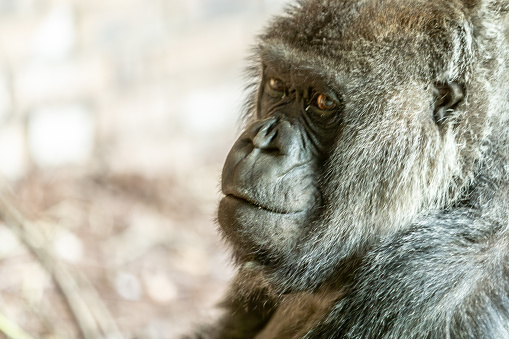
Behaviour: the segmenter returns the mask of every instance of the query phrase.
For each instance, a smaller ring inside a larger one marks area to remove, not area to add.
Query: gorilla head
[[[399,231],[423,212],[450,207],[465,197],[482,153],[481,146],[491,126],[486,117],[488,109],[497,110],[489,100],[498,89],[489,82],[496,76],[497,66],[472,62],[477,58],[484,58],[500,37],[483,32],[474,32],[468,17],[472,4],[459,1],[414,1],[410,7],[407,1],[343,1],[301,1],[284,16],[276,19],[261,38],[254,70],[258,86],[248,113],[249,125],[233,147],[226,161],[222,182],[224,196],[219,209],[219,222],[228,240],[232,242],[237,256],[241,261],[252,260],[266,266],[268,270],[289,266],[283,280],[291,285],[305,287],[319,283],[349,256],[358,254],[380,238]],[[473,34],[482,35],[484,47],[474,42],[480,40]]]
[[[260,39],[252,69],[254,84],[246,116],[247,126],[227,157],[222,178],[223,198],[220,203],[218,220],[223,234],[232,245],[241,272],[256,271],[277,296],[302,292],[313,293],[348,285],[347,297],[363,286],[358,276],[379,276],[379,293],[389,289],[387,277],[392,273],[373,268],[379,257],[393,259],[392,271],[411,263],[399,260],[419,252],[410,246],[407,253],[393,254],[395,244],[426,244],[427,248],[453,248],[452,244],[481,241],[469,231],[482,229],[493,233],[507,217],[508,179],[508,92],[507,70],[509,49],[504,22],[509,3],[499,0],[304,0],[290,7],[284,16],[276,17]],[[451,268],[429,250],[415,258],[417,267],[428,259],[443,271]],[[408,286],[408,298],[420,289]],[[369,293],[357,292],[357,301]],[[448,220],[450,226],[438,227]]]

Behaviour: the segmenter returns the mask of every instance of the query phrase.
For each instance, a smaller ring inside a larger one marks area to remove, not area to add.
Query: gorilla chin
[[[301,233],[309,225],[313,215],[315,215],[319,209],[318,200],[310,204],[308,209],[299,208],[298,206],[286,205],[284,209],[280,206],[276,207],[272,207],[262,206],[253,201],[231,194],[227,194],[221,199],[218,210],[218,222],[226,238],[234,244],[239,244],[236,246],[236,256],[241,262],[254,259],[261,263],[266,261],[267,258],[259,256],[255,259],[250,256],[247,259],[244,254],[253,252],[252,249],[263,244],[268,245],[275,241],[281,244],[285,238],[286,247],[294,245],[293,236]],[[252,237],[251,233],[254,229],[258,229],[261,237]],[[309,194],[314,196],[317,194]]]

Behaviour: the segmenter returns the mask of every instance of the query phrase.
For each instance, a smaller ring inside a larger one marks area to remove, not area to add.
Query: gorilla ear
[[[433,116],[434,121],[439,125],[442,124],[444,119],[463,101],[464,95],[464,90],[462,85],[456,82],[449,82],[445,83],[436,83],[433,90],[434,97]]]

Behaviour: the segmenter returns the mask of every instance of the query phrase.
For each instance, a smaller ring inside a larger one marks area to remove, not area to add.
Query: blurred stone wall
[[[222,163],[235,137],[243,98],[243,68],[256,34],[260,32],[270,16],[280,10],[286,1],[276,0],[0,0],[0,178],[6,178],[22,208],[51,239],[45,244],[54,254],[55,258],[79,269],[96,288],[126,338],[174,338],[211,314],[210,310],[224,292],[232,271],[214,226],[214,216],[219,194],[219,180]],[[0,313],[37,338],[75,338],[78,332],[53,282],[36,259],[0,219]]]

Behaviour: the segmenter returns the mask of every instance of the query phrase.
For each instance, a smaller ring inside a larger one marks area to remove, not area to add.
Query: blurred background
[[[269,18],[285,5],[283,0],[0,0],[0,338],[176,338],[196,324],[214,316],[213,306],[220,300],[233,273],[226,248],[216,232],[215,211],[219,197],[219,182],[222,163],[236,136],[243,99],[244,67],[252,45]]]

